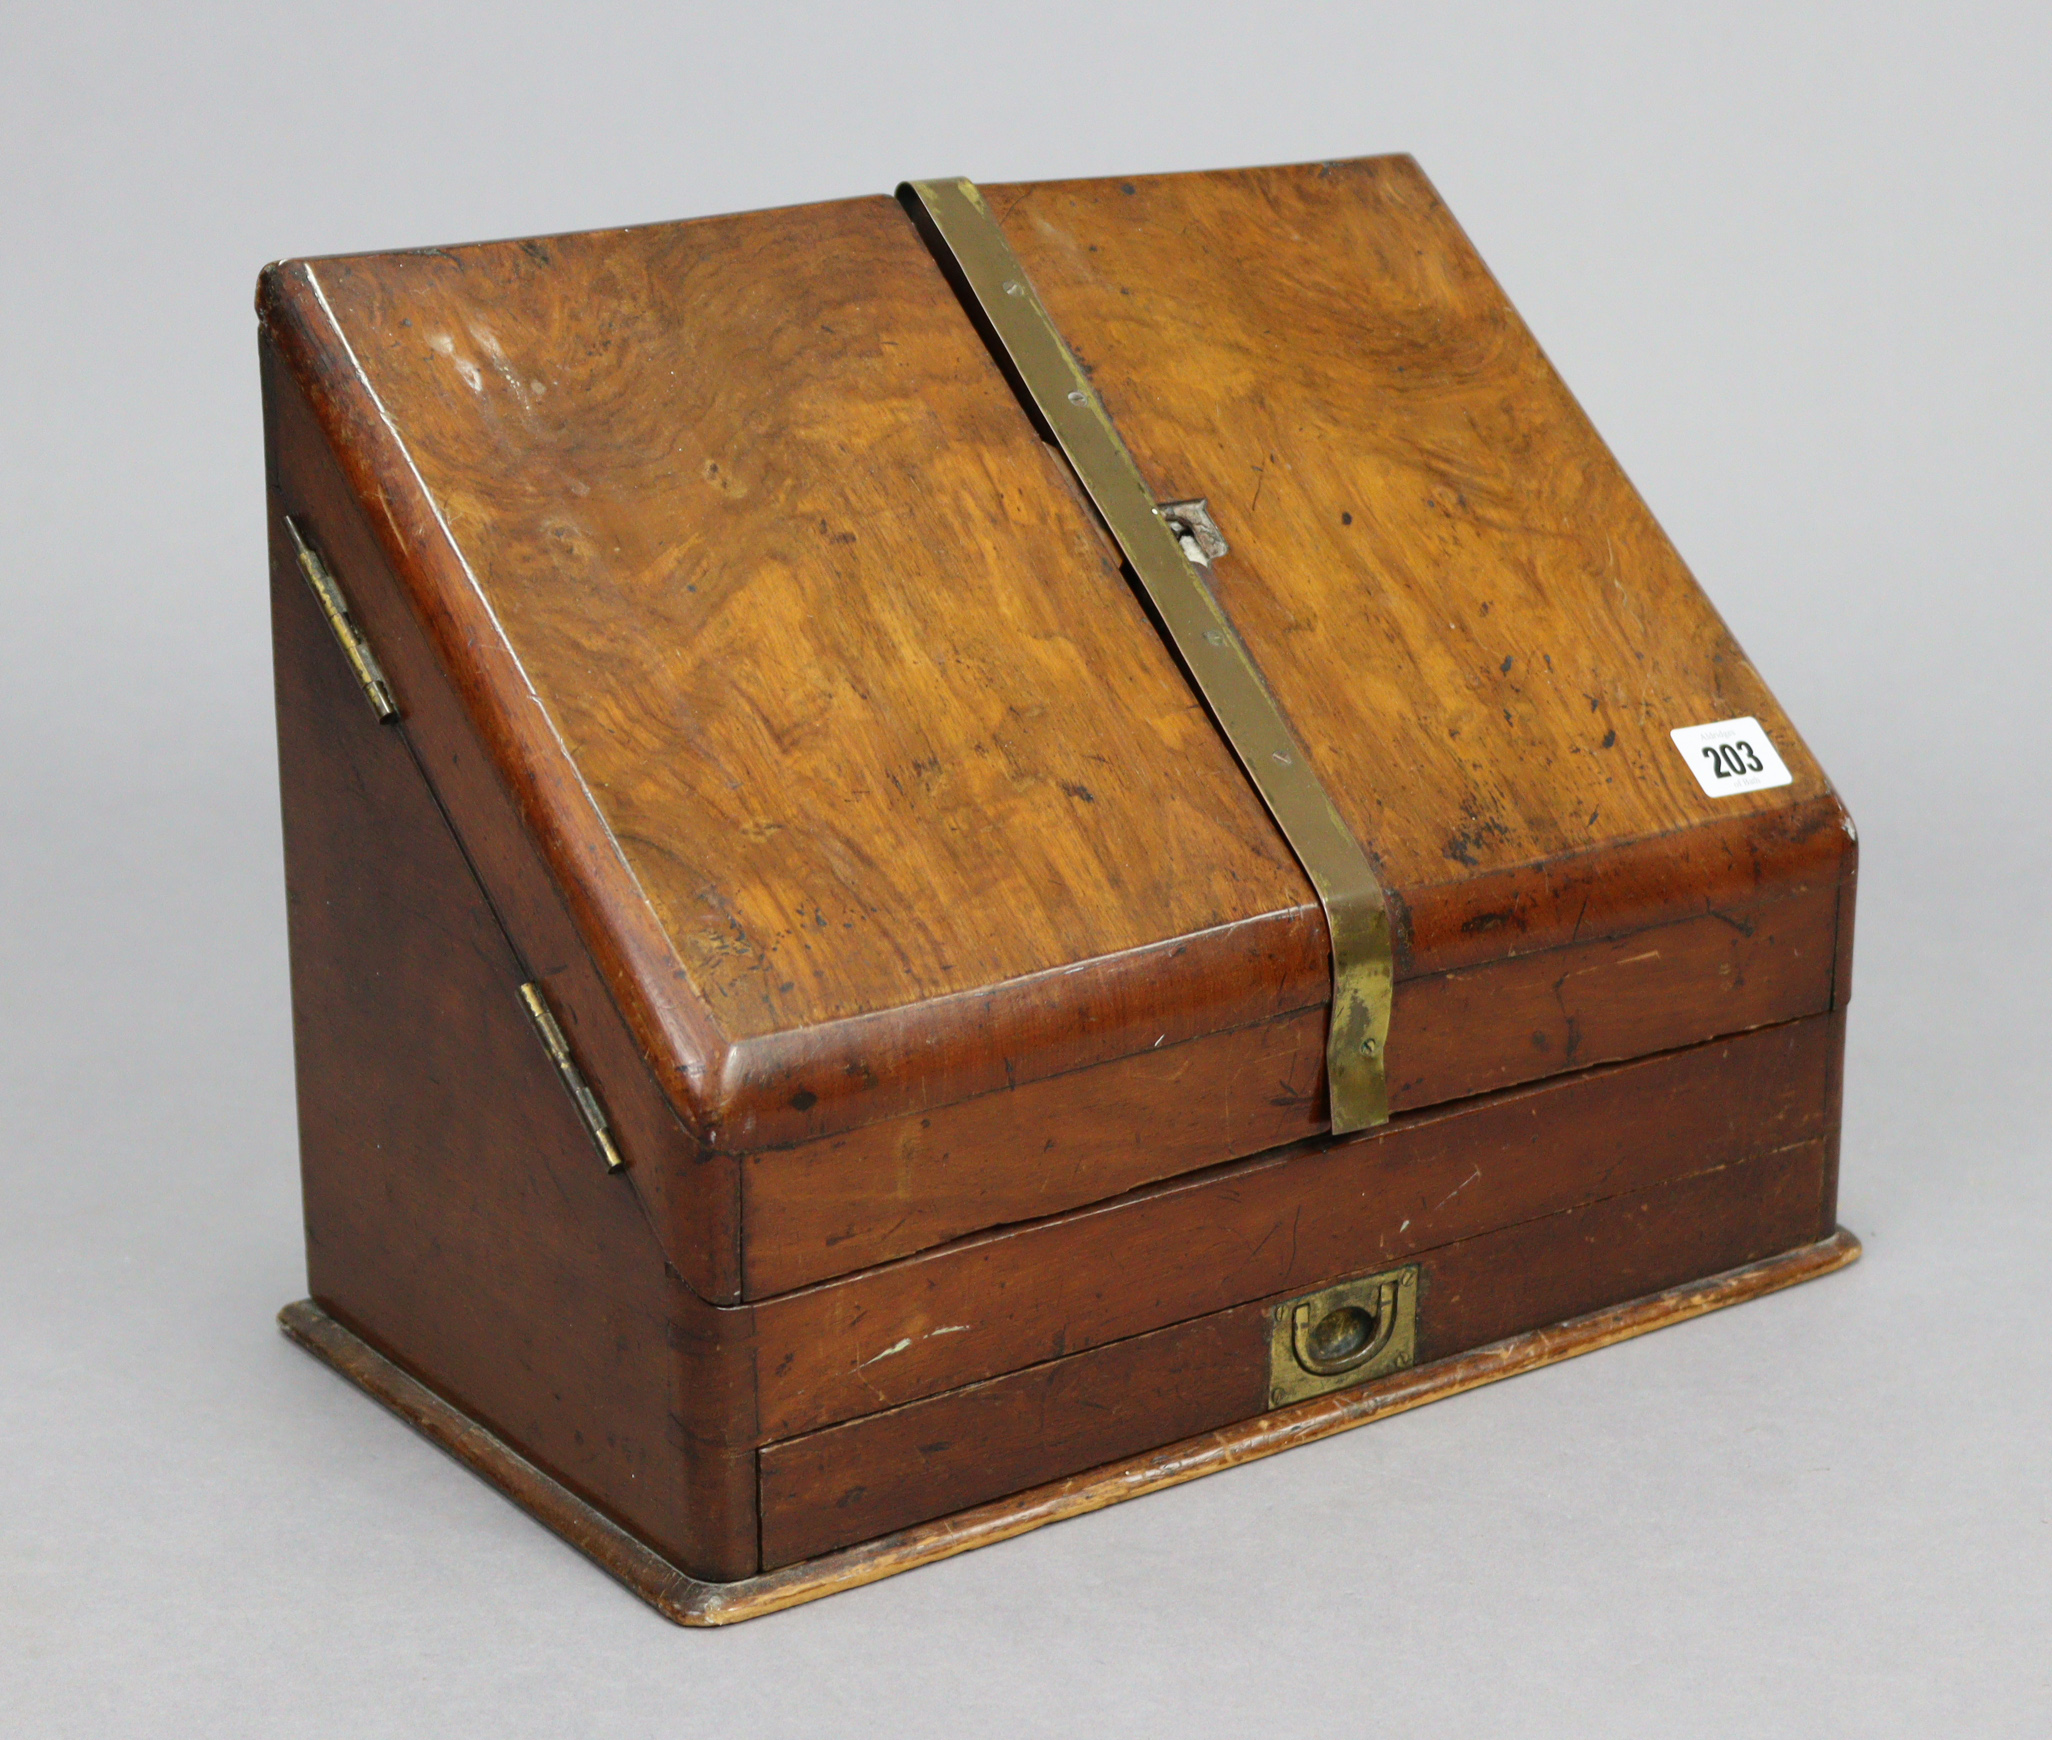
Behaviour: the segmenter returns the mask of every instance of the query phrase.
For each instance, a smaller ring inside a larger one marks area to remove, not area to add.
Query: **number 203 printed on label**
[[[1712,797],[1742,794],[1791,784],[1792,775],[1756,720],[1750,716],[1720,722],[1673,729],[1669,735],[1705,792]]]

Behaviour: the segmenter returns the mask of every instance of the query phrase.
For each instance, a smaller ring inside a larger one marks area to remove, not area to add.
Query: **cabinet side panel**
[[[701,1442],[686,1428],[696,1392],[719,1388],[726,1366],[748,1355],[703,1325],[735,1317],[698,1302],[670,1269],[627,1182],[608,1176],[517,998],[523,972],[399,730],[374,721],[295,568],[273,503],[272,590],[301,1145],[310,1291],[334,1316],[556,1477],[696,1574],[731,1578],[755,1569],[755,1526],[746,1452]]]
[[[598,1089],[632,1170],[632,1187],[650,1203],[665,1253],[696,1292],[715,1303],[738,1299],[738,1183],[733,1162],[694,1141],[660,1084],[660,1074],[633,1035],[476,731],[330,450],[304,396],[265,341],[262,354],[279,505],[311,533],[341,585],[397,694],[408,739],[438,802],[460,833],[473,870],[533,976],[541,982],[581,1064]]]

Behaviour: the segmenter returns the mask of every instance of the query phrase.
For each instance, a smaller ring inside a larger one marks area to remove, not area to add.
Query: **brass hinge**
[[[539,984],[531,981],[521,984],[520,996],[537,1031],[610,1173],[624,1171],[626,1163],[612,1140],[604,1111],[576,1064],[565,1037],[546,1002]]]
[[[283,522],[295,549],[298,566],[315,598],[333,636],[348,661],[367,700],[381,723],[397,719],[398,710],[385,676],[362,633],[350,613],[346,599],[326,564],[292,517],[287,514]]]

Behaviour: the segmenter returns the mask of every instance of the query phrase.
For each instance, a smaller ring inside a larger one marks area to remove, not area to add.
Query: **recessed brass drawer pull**
[[[1276,1306],[1271,1337],[1270,1406],[1274,1407],[1361,1382],[1411,1365],[1415,1358],[1419,1270],[1413,1265],[1345,1282]]]

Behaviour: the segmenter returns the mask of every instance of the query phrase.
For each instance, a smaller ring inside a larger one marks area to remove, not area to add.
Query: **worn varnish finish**
[[[1408,909],[1413,959],[1449,965],[1445,950],[1565,941],[1585,920],[1582,889],[1557,886],[1549,866],[1596,852],[1668,866],[1712,815],[1749,817],[1755,876],[1769,883],[1812,828],[1841,829],[1830,784],[1415,163],[1385,158],[1312,166],[986,189],[1014,248],[1162,499],[1205,496],[1233,552],[1214,566],[1213,585],[1304,737],[1336,802]],[[1756,715],[1795,773],[1792,787],[1708,803],[1666,735],[1674,725]]]
[[[1271,1293],[1307,1291],[1338,1275],[1384,1269],[1439,1245],[1586,1202],[1819,1140],[1827,1133],[1827,1096],[1839,1038],[1837,1018],[1828,1015],[1403,1119],[1344,1142],[1320,1141],[1142,1190],[1119,1200],[963,1242],[866,1273],[762,1302],[756,1313],[762,1429],[773,1440]]]
[[[789,1564],[1150,1448],[1171,1425],[1177,1437],[1227,1425],[1266,1411],[1270,1311],[1294,1286],[1270,1298],[1137,1336],[772,1446],[761,1453],[764,1568]],[[1419,1363],[1423,1364],[1806,1243],[1827,1233],[1817,1223],[1825,1144],[1812,1139],[1775,1153],[1414,1253],[1422,1268]]]
[[[1387,159],[1286,170],[993,190],[991,202],[1161,496],[1204,495],[1233,546],[1211,577],[1384,880],[1399,924],[1390,1125],[1338,1143],[1323,1128],[1326,933],[1308,887],[1137,604],[1098,526],[896,204],[883,199],[590,235],[281,265],[260,290],[295,1012],[311,1291],[291,1329],[680,1618],[743,1617],[1085,1509],[1849,1260],[1833,1226],[1855,866],[1851,827],[1830,787],[1413,164]],[[1267,1313],[1292,1295],[1409,1260],[1424,1267],[1419,1372],[1267,1417]],[[1760,717],[1797,777],[1782,791],[1708,801],[1665,731],[1743,712]],[[401,719],[375,723],[294,570],[280,516],[290,513],[326,556],[389,677]],[[628,1164],[608,1178],[517,998],[539,980]],[[1758,1259],[1729,1285],[1662,1291]]]
[[[744,1160],[744,1282],[750,1296],[771,1294],[923,1249],[981,1228],[1050,1213],[1203,1167],[1222,1154],[1250,1154],[1313,1136],[1323,1129],[1323,1007],[1103,1065],[1083,1085],[1066,1075]],[[1408,980],[1389,1058],[1392,1105],[1399,1111],[1428,1107],[1581,1067],[1686,1045],[1705,1032],[1738,1031],[1818,1013],[1830,1006],[1822,974],[1836,947],[1839,889],[1820,879],[1779,900],[1711,912],[1615,939],[1589,941],[1476,968]],[[1030,1153],[1015,1143],[1021,1125],[1036,1134]]]
[[[515,934],[532,905],[573,1014],[607,1030],[596,1071],[657,1081],[684,1135],[629,1154],[671,1260],[708,1299],[790,1288],[1308,1134],[1321,1092],[1297,1061],[1327,995],[1323,932],[1307,889],[1124,586],[1094,525],[893,203],[858,202],[532,242],[296,263],[267,275],[264,320],[336,472],[348,584],[392,593],[361,614],[412,652],[388,655],[425,762]],[[1159,490],[1207,494],[1235,546],[1214,579],[1391,888],[1404,974],[1390,1050],[1397,1104],[1414,1106],[1619,1055],[1569,1003],[1586,961],[1527,962],[1709,919],[1748,945],[1617,948],[1670,1045],[1831,1008],[1836,950],[1812,925],[1835,894],[1849,837],[1829,787],[1413,165],[1367,164],[994,191],[992,202]],[[1665,726],[1752,709],[1798,772],[1791,789],[1710,804],[1664,740]],[[1239,1085],[1248,1058],[1291,1064],[1255,1106]],[[1046,1108],[1057,1101],[1086,1115],[1043,1163]]]
[[[537,792],[556,826],[595,838],[612,867],[560,864],[607,904],[591,915],[610,932],[631,921],[668,958],[651,985],[641,963],[622,963],[673,1049],[678,1091],[703,1132],[751,1145],[757,1116],[857,1093],[866,1083],[791,1084],[760,1106],[761,1077],[792,1075],[794,1033],[884,1077],[900,1076],[890,1031],[862,1018],[938,1002],[917,1040],[986,1051],[1003,1026],[1147,1028],[1225,1022],[1317,1001],[1323,942],[1298,871],[1150,630],[1065,474],[1041,445],[895,203],[880,199],[627,232],[290,266],[270,282],[271,315],[300,369],[331,394],[392,412],[406,452],[366,456],[380,479],[421,494],[471,574],[420,576],[412,547],[393,555],[431,607],[467,613],[440,630],[491,636],[501,672],[466,646],[451,662],[476,667],[471,702],[579,793]],[[1091,1011],[1033,979],[1089,960]]]
[[[749,1369],[719,1345],[739,1325],[696,1299],[667,1266],[626,1183],[606,1176],[516,996],[523,973],[398,730],[374,722],[273,525],[273,610],[309,1287],[324,1308],[677,1563],[711,1576],[744,1576],[756,1567]]]
[[[279,1316],[285,1333],[533,1515],[672,1621],[687,1626],[721,1625],[759,1617],[1280,1452],[1834,1272],[1859,1258],[1860,1243],[1842,1228],[1817,1243],[1361,1386],[1325,1395],[846,1549],[730,1583],[705,1582],[683,1572],[543,1473],[511,1447],[430,1392],[308,1301],[288,1306]]]

